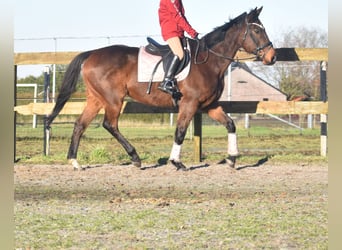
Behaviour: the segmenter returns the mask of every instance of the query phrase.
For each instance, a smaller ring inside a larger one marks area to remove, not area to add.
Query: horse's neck
[[[230,32],[228,31],[227,37],[229,37],[218,45],[213,47],[213,50],[218,54],[223,55],[221,56],[215,56],[217,61],[216,65],[219,65],[220,71],[224,73],[233,60],[232,60],[236,55],[241,46],[241,35],[236,33],[237,32]],[[229,42],[226,41],[229,40]]]
[[[241,47],[243,38],[243,34],[240,32],[235,31],[241,29],[237,26],[233,28],[237,30],[233,30],[233,29],[228,31],[227,36],[228,37],[225,41],[224,44],[228,44],[226,45],[224,50],[225,50],[228,56],[228,57],[235,58],[236,55],[238,51]],[[227,39],[227,43],[226,41]]]

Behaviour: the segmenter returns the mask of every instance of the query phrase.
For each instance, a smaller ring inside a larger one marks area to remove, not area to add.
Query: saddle
[[[145,50],[148,53],[157,56],[161,56],[162,60],[156,65],[156,69],[158,67],[161,62],[163,62],[164,73],[170,64],[173,57],[173,53],[168,45],[162,45],[160,44],[152,38],[151,37],[147,37],[148,45],[146,45]],[[180,73],[189,63],[190,61],[190,54],[189,49],[184,49],[184,56],[176,72],[176,75]],[[186,38],[183,38],[181,41],[184,48],[187,48],[188,43]]]

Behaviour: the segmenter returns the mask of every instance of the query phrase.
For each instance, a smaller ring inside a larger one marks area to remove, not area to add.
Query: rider
[[[167,42],[170,48],[173,53],[173,57],[171,62],[165,72],[164,80],[160,84],[158,87],[161,90],[172,95],[176,92],[174,86],[176,83],[175,74],[178,67],[180,63],[184,56],[184,52],[181,40],[184,36],[184,32],[188,33],[193,39],[197,39],[199,33],[194,29],[191,26],[184,15],[185,11],[181,0],[160,0],[160,4],[158,13],[159,15],[159,22],[161,27],[161,31],[163,39]]]

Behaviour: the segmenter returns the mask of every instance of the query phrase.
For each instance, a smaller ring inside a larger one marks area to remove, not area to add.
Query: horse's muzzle
[[[262,61],[264,65],[272,65],[276,63],[277,59],[276,52],[274,48],[272,47],[274,46],[271,46],[263,50],[264,54],[262,56]]]

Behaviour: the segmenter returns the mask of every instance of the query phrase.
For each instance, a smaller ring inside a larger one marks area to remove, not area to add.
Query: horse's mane
[[[212,31],[204,36],[203,39],[206,43],[206,46],[209,48],[213,47],[216,44],[224,40],[226,32],[233,26],[237,24],[241,23],[242,20],[244,20],[247,14],[246,12],[233,19],[221,26],[217,27]]]
[[[235,25],[237,25],[241,24],[244,19],[249,18],[249,22],[253,21],[257,19],[259,14],[262,9],[262,6],[260,9],[254,8],[256,9],[252,9],[247,15],[247,12],[242,13],[242,14],[226,23],[223,25],[216,28],[211,32],[207,34],[203,37],[205,42],[205,46],[206,48],[210,48],[217,44],[218,43],[224,40],[226,32],[232,27]],[[201,47],[203,48],[203,42]]]

